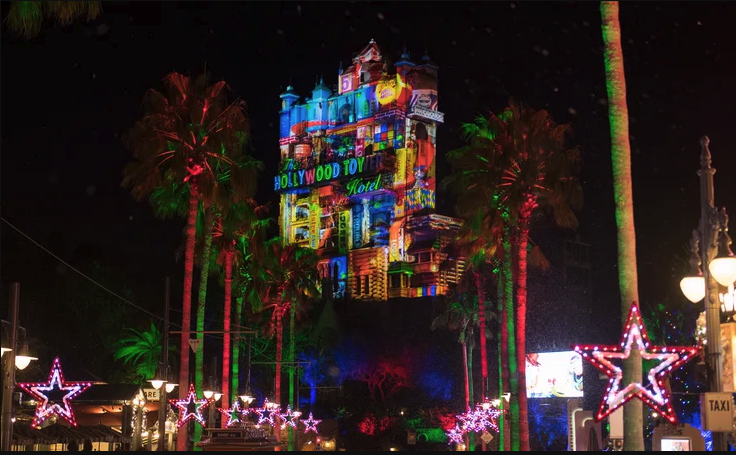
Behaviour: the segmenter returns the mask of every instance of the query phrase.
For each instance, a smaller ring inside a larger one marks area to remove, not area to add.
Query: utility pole
[[[717,245],[717,238],[719,231],[717,213],[715,208],[713,179],[716,169],[711,167],[711,154],[708,147],[709,143],[709,137],[705,136],[700,139],[701,149],[700,162],[701,168],[697,173],[700,179],[701,215],[699,231],[701,236],[702,271],[705,283],[706,292],[704,302],[706,321],[706,338],[708,342],[706,346],[708,368],[709,392],[723,392],[722,383],[720,312],[718,292],[718,284],[710,272],[709,265],[716,256],[718,250]],[[713,451],[726,451],[725,433],[713,432],[712,436],[713,446]]]
[[[164,374],[163,379],[169,381],[168,368],[168,355],[169,317],[170,295],[170,277],[166,276],[165,281],[164,300],[165,305],[164,316],[163,339],[162,345],[163,349],[162,356],[162,362]],[[167,441],[165,427],[168,410],[168,402],[167,383],[165,383],[160,392],[159,411],[158,421],[159,427],[159,441],[157,447],[158,451],[167,451]]]
[[[18,322],[19,302],[20,284],[14,281],[10,286],[10,321],[11,325],[10,342],[10,349],[9,354],[5,360],[3,373],[4,378],[2,396],[2,420],[1,424],[2,428],[2,438],[1,447],[3,452],[10,451],[12,442],[13,428],[13,395],[15,383],[15,357],[17,353],[17,340]]]

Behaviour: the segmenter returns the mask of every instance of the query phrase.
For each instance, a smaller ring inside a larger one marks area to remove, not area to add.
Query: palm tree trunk
[[[526,391],[526,322],[527,300],[527,256],[529,225],[529,218],[535,204],[530,200],[522,209],[519,219],[517,254],[518,261],[517,266],[516,288],[517,302],[517,341],[516,345],[517,349],[518,387],[519,413],[519,439],[521,451],[530,451],[527,396]]]
[[[619,18],[619,2],[601,2],[601,8],[605,71],[606,75],[611,136],[611,149],[618,246],[618,265],[622,320],[624,325],[632,303],[639,300],[638,291],[638,279],[636,259],[636,243],[634,219],[631,168],[631,155],[629,139],[628,111],[626,97],[626,87]],[[624,406],[624,451],[644,451],[643,404],[638,400],[633,400]],[[642,383],[642,363],[639,355],[632,355],[623,361],[623,384]],[[632,353],[640,353],[636,349]]]
[[[468,378],[467,384],[469,392],[469,403],[474,403],[473,371],[473,366],[472,357],[473,347],[470,343],[468,346],[467,364]],[[467,451],[475,451],[474,433],[469,431],[468,436]],[[470,334],[471,340],[473,336],[473,332],[471,329]],[[469,406],[464,410],[466,411],[471,408]]]
[[[499,323],[500,333],[498,349],[498,356],[499,372],[498,377],[499,381],[498,388],[498,396],[502,396],[508,387],[508,332],[506,328],[506,317],[504,309],[504,289],[502,264],[497,275],[497,313],[500,317]],[[508,450],[508,439],[507,435],[508,429],[506,423],[506,405],[505,400],[501,399],[500,404],[500,410],[502,413],[499,418],[498,451]]]
[[[208,285],[210,258],[212,242],[212,234],[214,223],[214,211],[212,207],[204,207],[205,212],[204,233],[202,256],[202,261],[199,285],[196,318],[196,328],[197,332],[196,337],[200,341],[199,348],[194,354],[195,360],[195,374],[194,378],[196,390],[204,390],[204,385],[203,358],[204,350],[203,335],[205,319],[205,313],[207,289]],[[195,425],[194,430],[194,441],[199,443],[204,428],[200,425]]]
[[[233,353],[232,358],[231,373],[231,402],[234,403],[238,399],[239,387],[239,365],[240,337],[238,336],[235,343],[233,343],[232,350]],[[236,298],[235,312],[235,316],[234,318],[237,330],[242,331],[242,313],[243,297],[241,296]]]
[[[197,212],[200,196],[195,176],[190,181],[190,201],[187,222],[187,232],[185,248],[185,265],[183,287],[182,316],[182,327],[183,333],[181,337],[180,352],[181,357],[179,379],[180,384],[179,391],[179,398],[184,399],[188,393],[189,375],[189,341],[191,326],[191,298],[193,282],[194,254]],[[187,425],[182,425],[177,431],[177,451],[186,451],[188,444]]]
[[[467,346],[464,341],[461,345],[463,353],[463,361],[465,385],[465,407],[467,410],[470,406],[470,387],[469,382],[468,359]]]
[[[227,251],[225,255],[225,290],[224,303],[223,326],[223,363],[222,392],[222,409],[229,409],[230,393],[230,371],[231,349],[231,322],[232,278],[233,257],[234,253],[232,245],[227,245]],[[227,421],[222,418],[222,428],[226,428]]]
[[[289,405],[293,411],[296,409],[294,402],[294,391],[295,384],[294,380],[295,376],[295,319],[296,307],[293,301],[290,311],[290,334],[289,359],[290,363],[289,370]],[[289,427],[288,451],[294,451],[294,439],[293,428]]]
[[[283,302],[280,302],[276,308],[276,332],[277,336],[276,357],[275,388],[275,399],[277,403],[280,403],[281,391],[281,374],[282,352],[282,339],[283,331],[282,312]],[[280,441],[280,431],[277,424],[275,431],[278,441]]]
[[[508,367],[506,371],[509,379],[507,387],[510,394],[509,411],[509,424],[508,429],[510,450],[518,452],[520,447],[519,432],[519,403],[518,398],[519,394],[518,375],[516,356],[516,336],[514,310],[514,258],[512,248],[512,237],[511,230],[508,226],[505,231],[503,244],[504,252],[503,275],[505,311],[503,315],[504,323],[504,329],[507,334],[507,357]]]
[[[479,325],[480,339],[481,363],[482,382],[481,387],[481,400],[485,398],[487,394],[488,368],[486,340],[486,324],[484,299],[485,291],[485,281],[480,273],[476,272],[474,274],[476,283],[478,296]]]

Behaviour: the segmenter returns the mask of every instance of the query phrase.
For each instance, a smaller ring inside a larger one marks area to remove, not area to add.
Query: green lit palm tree
[[[608,98],[615,208],[618,244],[618,268],[622,318],[625,322],[632,303],[639,300],[638,289],[638,274],[636,260],[636,243],[634,219],[628,111],[626,97],[626,86],[619,17],[619,3],[606,1],[601,3],[602,31],[604,47],[604,59]],[[644,451],[643,416],[643,406],[637,400],[633,400],[624,407],[624,451]],[[627,383],[642,382],[642,362],[637,350],[623,362],[623,380]]]
[[[236,301],[234,318],[236,330],[241,330],[245,328],[243,321],[243,303],[250,289],[256,287],[255,277],[262,275],[260,270],[263,265],[263,259],[267,251],[266,247],[267,229],[275,221],[268,217],[269,205],[255,207],[256,220],[246,224],[239,230],[239,235],[235,238],[233,264],[234,271],[233,275],[233,287]],[[234,401],[239,391],[239,365],[240,343],[233,343],[231,377],[232,383],[231,392]]]
[[[129,335],[119,342],[120,347],[114,354],[115,360],[122,360],[127,364],[133,365],[141,384],[154,377],[161,357],[161,352],[162,332],[152,323],[147,331],[140,331],[131,328],[127,329]]]
[[[267,311],[271,313],[270,333],[275,331],[277,340],[276,353],[275,392],[276,399],[280,401],[281,393],[281,372],[283,337],[283,318],[287,312],[291,312],[291,322],[292,328],[299,309],[298,305],[309,297],[317,297],[319,292],[316,286],[317,274],[317,257],[314,250],[294,245],[283,246],[283,239],[277,237],[269,241],[267,245],[267,253],[264,258],[263,265],[259,270],[260,274],[256,281],[258,285],[251,288],[248,297],[254,312]]]
[[[474,123],[464,126],[469,145],[451,154],[455,176],[452,182],[456,188],[465,188],[464,198],[483,208],[489,220],[502,220],[507,216],[509,225],[516,231],[512,253],[516,260],[513,274],[516,300],[516,353],[518,373],[519,435],[513,439],[521,450],[529,451],[528,412],[525,393],[526,387],[525,368],[528,247],[531,216],[540,207],[553,213],[556,224],[572,228],[578,224],[573,210],[582,204],[581,188],[576,177],[579,163],[579,150],[567,148],[565,143],[569,130],[569,125],[557,125],[545,110],[537,111],[512,102],[500,116],[478,117]],[[489,221],[489,226],[501,226],[502,221]]]
[[[474,331],[480,328],[479,301],[477,293],[458,292],[448,296],[450,302],[445,312],[433,320],[431,328],[434,330],[439,327],[444,327],[452,331],[459,331],[458,341],[461,345],[463,357],[465,396],[465,410],[473,408],[475,403],[473,387],[472,370],[473,352],[475,345]],[[484,320],[488,321],[495,318],[494,314],[485,308]],[[492,332],[486,326],[485,333],[485,339],[492,338]],[[474,452],[474,442],[472,438],[468,441],[470,450]]]
[[[63,26],[69,25],[79,18],[84,18],[88,21],[95,19],[102,11],[101,2],[97,1],[10,1],[10,9],[4,21],[10,32],[26,39],[33,38],[39,34],[44,20],[51,19],[57,24]]]
[[[157,189],[170,184],[186,185],[188,193],[182,315],[182,327],[185,332],[191,329],[191,298],[193,279],[196,222],[200,201],[207,208],[218,190],[218,168],[227,168],[232,175],[247,172],[237,164],[243,154],[248,128],[248,119],[241,102],[229,103],[226,94],[228,86],[224,81],[209,85],[205,76],[194,80],[178,73],[172,73],[164,78],[166,94],[150,89],[145,98],[145,114],[123,138],[136,160],[125,167],[122,185],[130,189],[137,199],[144,199]],[[187,384],[189,376],[188,332],[181,337],[180,381]],[[254,180],[246,178],[230,178],[232,182],[246,186],[237,192],[249,193]],[[180,451],[186,447],[185,428],[177,441]],[[180,397],[186,395],[186,387],[181,387]]]

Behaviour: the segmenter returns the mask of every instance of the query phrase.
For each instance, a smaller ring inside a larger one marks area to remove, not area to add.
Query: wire
[[[117,298],[131,306],[163,322],[164,318],[153,313],[145,309],[126,299],[93,279],[77,269],[43,246],[4,218],[0,216],[0,219],[17,232],[37,246],[50,255],[75,272],[86,279]],[[210,334],[204,334],[204,336],[217,339],[223,339],[223,337],[221,336]],[[181,329],[182,326],[169,321],[170,325]],[[248,328],[235,324],[237,328]],[[170,309],[171,312],[172,310],[181,312],[182,310]]]
[[[0,217],[1,220],[17,232],[69,268],[86,279],[122,301],[147,314],[159,320],[164,321],[164,318],[153,313],[141,307],[119,295],[80,271],[43,246],[4,218]]]

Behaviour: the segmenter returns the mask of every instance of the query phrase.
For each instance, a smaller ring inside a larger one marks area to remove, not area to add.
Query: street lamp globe
[[[210,399],[211,399],[214,394],[214,391],[210,390],[205,390],[203,393],[204,397],[209,400]]]
[[[150,380],[151,383],[154,388],[155,389],[159,391],[166,381],[162,380],[154,379],[155,380]]]
[[[31,361],[35,361],[39,359],[29,355],[29,351],[27,342],[23,343],[19,350],[17,355],[15,357],[15,365],[19,370],[23,370],[29,365]]]
[[[685,297],[693,303],[696,303],[704,299],[706,291],[705,288],[705,281],[703,276],[691,275],[683,278],[680,283],[680,287]]]
[[[709,268],[710,272],[719,284],[727,287],[736,282],[736,256],[730,255],[720,255],[711,261]]]
[[[38,360],[37,358],[24,355],[17,355],[15,358],[15,366],[20,370],[26,369],[25,368],[29,365],[31,361]]]
[[[173,390],[179,385],[175,383],[171,383],[167,382],[165,386],[166,392],[169,393],[173,392]]]

